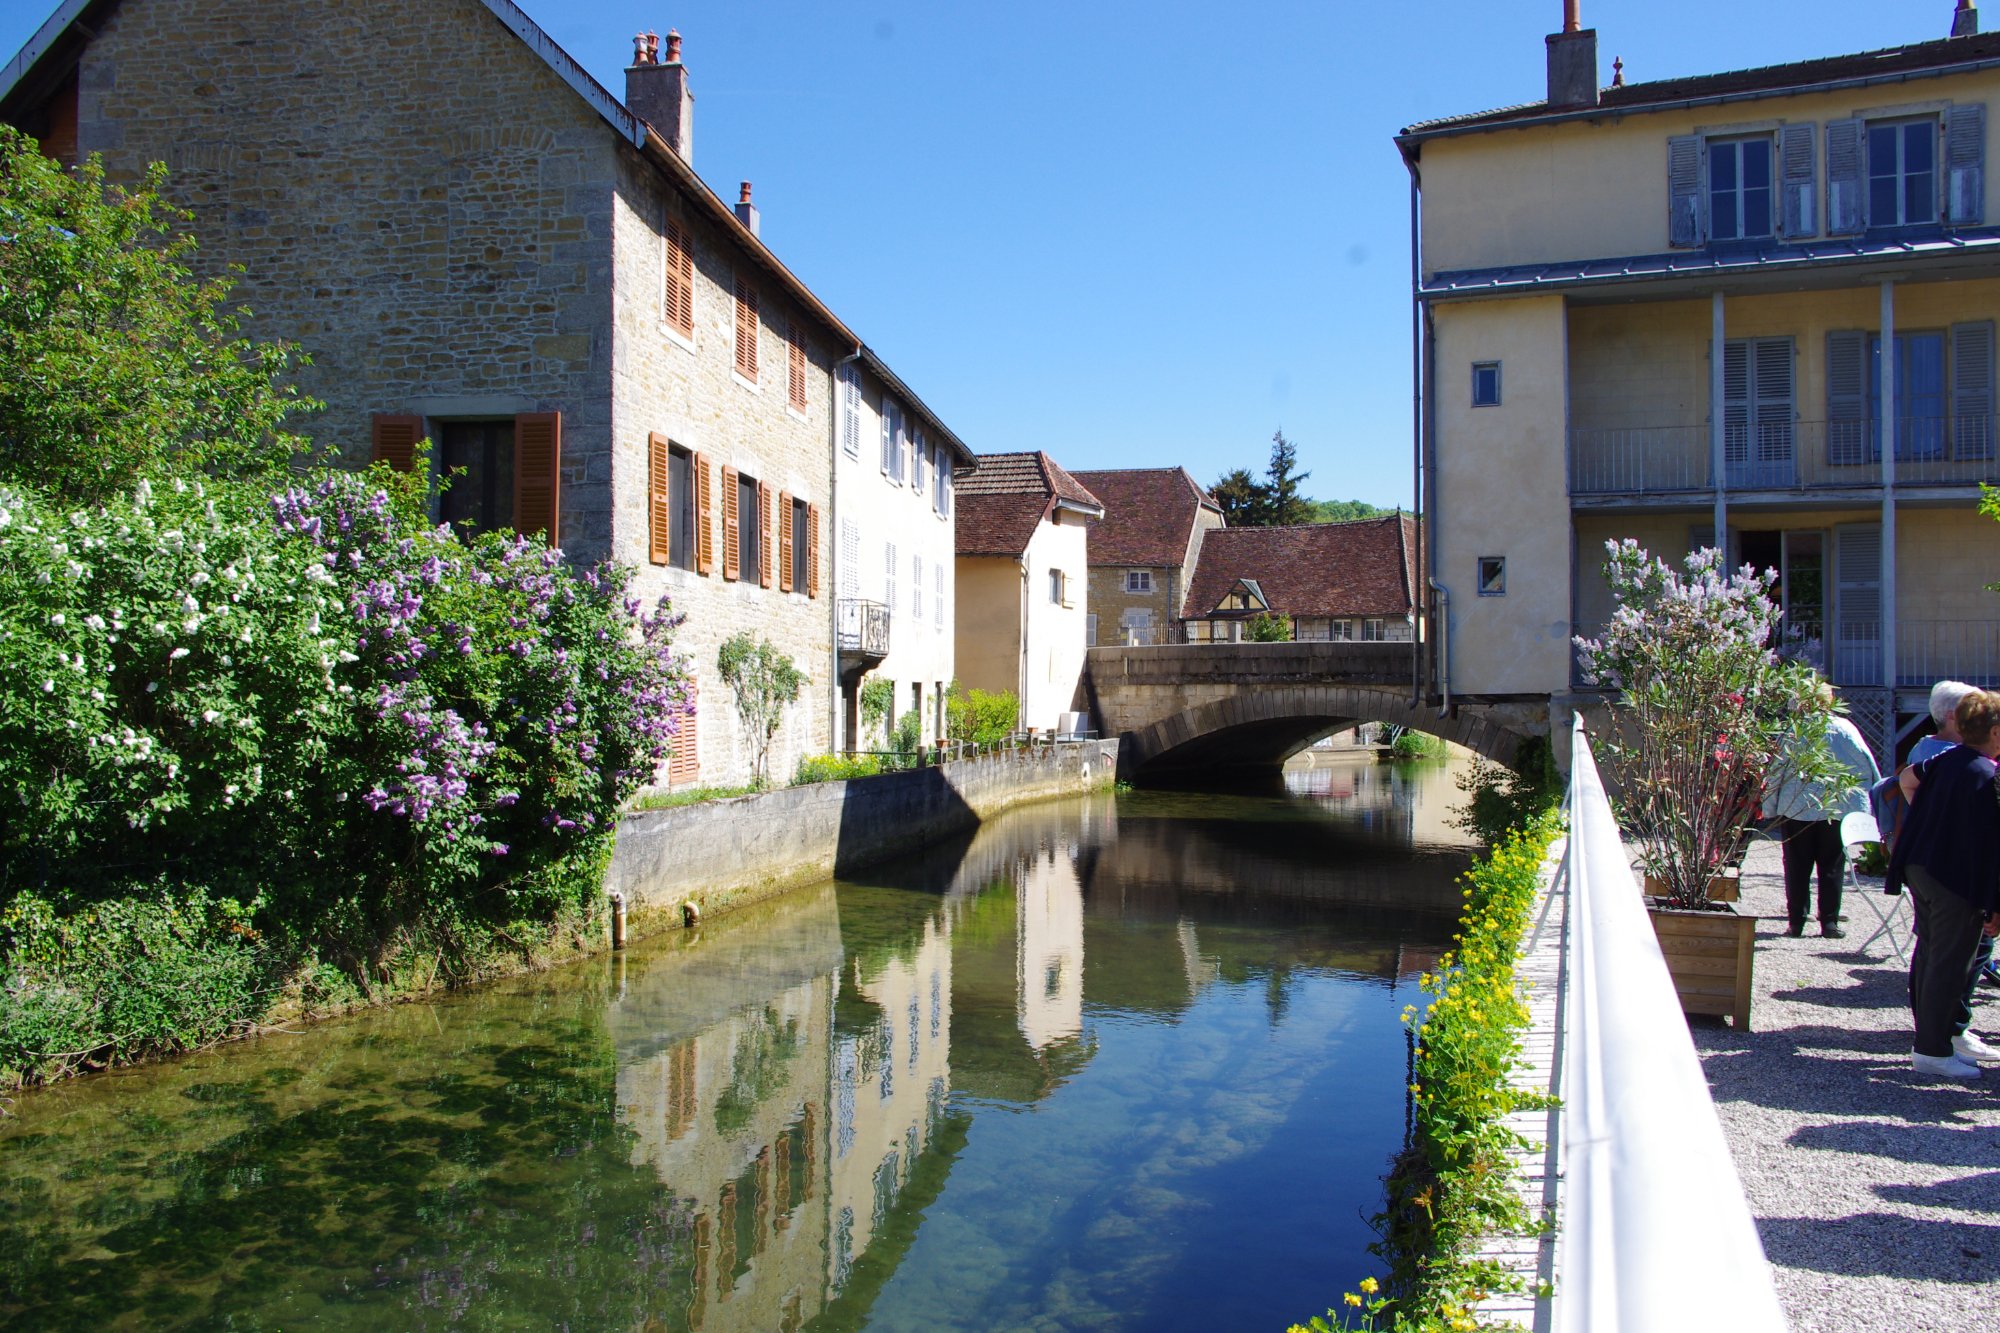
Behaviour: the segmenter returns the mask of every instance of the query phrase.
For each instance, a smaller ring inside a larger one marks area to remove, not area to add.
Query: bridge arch
[[[1266,685],[1234,692],[1182,710],[1124,734],[1120,768],[1135,780],[1185,778],[1220,770],[1273,769],[1321,737],[1365,722],[1391,723],[1459,744],[1503,766],[1514,767],[1519,747],[1532,733],[1470,710],[1440,718],[1434,705],[1411,706],[1406,690],[1332,685]]]

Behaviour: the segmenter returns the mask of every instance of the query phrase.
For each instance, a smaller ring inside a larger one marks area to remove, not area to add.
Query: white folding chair
[[[1905,915],[1904,905],[1909,894],[1891,895],[1862,890],[1855,866],[1862,845],[1882,842],[1877,824],[1871,813],[1859,812],[1846,815],[1841,820],[1840,831],[1845,853],[1845,896],[1848,902],[1859,901],[1867,906],[1878,922],[1876,929],[1858,947],[1864,954],[1877,939],[1885,940],[1893,954],[1907,964],[1908,956],[1903,939],[1899,937],[1899,918]],[[1910,928],[1905,924],[1900,927],[1903,937],[1907,937]],[[1886,899],[1887,907],[1880,906],[1879,899]]]

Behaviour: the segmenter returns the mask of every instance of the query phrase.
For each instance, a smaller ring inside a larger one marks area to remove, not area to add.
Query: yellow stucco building
[[[1561,700],[1578,684],[1571,636],[1593,634],[1611,608],[1601,569],[1606,540],[1629,537],[1670,560],[1723,536],[1731,560],[1777,571],[1789,649],[1814,661],[1841,687],[1863,729],[1884,751],[1920,728],[1934,679],[2000,680],[1999,526],[1977,514],[1981,483],[1996,482],[1995,322],[2000,306],[2000,184],[1985,169],[1990,105],[2000,104],[2000,34],[1980,34],[1972,1],[1911,7],[1913,20],[1952,34],[1881,51],[1663,81],[1599,87],[1596,32],[1582,28],[1571,0],[1562,31],[1548,37],[1549,95],[1529,105],[1414,124],[1396,138],[1412,177],[1416,359],[1424,403],[1417,426],[1438,687],[1456,700]]]

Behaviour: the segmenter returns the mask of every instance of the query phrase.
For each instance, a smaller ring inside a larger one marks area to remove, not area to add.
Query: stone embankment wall
[[[964,832],[1012,805],[1088,791],[1112,783],[1117,765],[1117,741],[1096,741],[999,752],[936,767],[843,782],[828,782],[682,807],[630,814],[621,821],[617,847],[605,881],[608,891],[622,894],[639,928],[676,924],[681,903],[695,901],[705,916],[891,857],[913,853]]]

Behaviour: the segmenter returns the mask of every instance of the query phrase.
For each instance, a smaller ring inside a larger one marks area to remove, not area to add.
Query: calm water
[[[1397,1015],[1450,935],[1464,853],[1440,820],[1457,797],[1442,766],[1413,771],[1345,764],[1294,775],[1288,797],[1139,794],[1039,806],[999,820],[947,855],[803,892],[610,957],[430,1005],[401,1007],[21,1098],[0,1128],[0,1324],[37,1328],[1010,1329],[1273,1329],[1323,1308],[1370,1268],[1366,1220],[1402,1130],[1404,1049]]]

